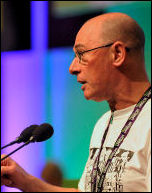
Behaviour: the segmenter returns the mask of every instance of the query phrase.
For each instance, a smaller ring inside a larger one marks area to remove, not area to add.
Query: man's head
[[[133,81],[143,78],[141,74],[145,73],[144,68],[144,47],[145,41],[144,34],[142,30],[136,22],[132,18],[125,14],[119,13],[109,13],[98,16],[87,21],[81,28],[78,33],[76,37],[74,48],[73,48],[76,55],[69,69],[70,73],[77,75],[78,82],[82,83],[82,90],[84,91],[84,95],[87,99],[91,99],[97,101],[109,100],[116,92],[117,86],[125,79]]]

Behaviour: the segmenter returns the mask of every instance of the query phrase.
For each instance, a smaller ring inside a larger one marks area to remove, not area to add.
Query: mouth
[[[88,82],[79,80],[77,81],[81,84],[84,84]]]
[[[87,82],[86,81],[78,80],[78,82],[82,85],[81,88],[84,92],[86,85]]]

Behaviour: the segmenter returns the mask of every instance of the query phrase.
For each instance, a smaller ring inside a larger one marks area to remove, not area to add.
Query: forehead
[[[75,48],[89,48],[94,46],[92,45],[98,45],[99,42],[101,42],[101,33],[99,29],[99,27],[96,23],[92,24],[89,23],[82,26],[82,27],[77,34],[75,41],[74,49]]]

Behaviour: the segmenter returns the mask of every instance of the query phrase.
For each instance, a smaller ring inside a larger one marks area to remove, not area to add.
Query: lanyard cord
[[[139,101],[136,105],[132,113],[121,131],[121,132],[115,143],[115,144],[103,170],[101,175],[100,178],[97,188],[97,192],[102,192],[104,179],[105,179],[106,173],[111,162],[116,152],[120,146],[127,135],[132,125],[135,121],[137,117],[141,111],[143,107],[151,96],[151,87],[149,87],[145,92]],[[112,122],[113,116],[113,111],[112,114],[110,118],[109,122],[102,139],[101,146],[99,150],[99,152],[95,160],[91,175],[91,188],[92,192],[95,192],[97,183],[97,176],[98,168],[100,157],[101,152],[103,147],[104,142],[108,132],[110,125],[111,120]]]

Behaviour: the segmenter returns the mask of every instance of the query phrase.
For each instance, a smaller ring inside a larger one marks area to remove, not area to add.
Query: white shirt
[[[120,147],[117,151],[106,174],[103,186],[103,192],[151,192],[151,99],[149,99],[138,116],[136,120],[132,126],[127,136],[124,140]],[[107,111],[98,121],[95,126],[91,140],[90,147],[90,151],[88,160],[82,176],[78,185],[78,189],[83,192],[91,192],[91,174],[93,166],[95,159],[98,154],[101,143],[102,138],[105,130],[109,121],[111,115],[111,111]],[[102,151],[100,156],[99,167],[99,172],[97,176],[98,181],[103,168],[113,147],[115,142],[119,135],[123,127],[134,109],[135,105],[133,106],[120,110],[115,111],[112,124],[110,124],[109,130],[104,143]]]

